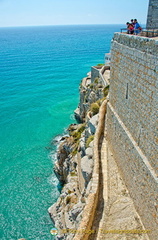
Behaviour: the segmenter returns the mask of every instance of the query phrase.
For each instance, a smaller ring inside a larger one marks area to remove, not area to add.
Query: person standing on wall
[[[133,19],[131,19],[131,23],[133,26],[133,28],[135,24]]]
[[[133,24],[132,24],[128,22],[126,23],[127,27],[127,34],[133,34],[134,32],[134,28]]]
[[[138,19],[134,19],[134,32],[136,35],[141,32],[142,29],[137,20]]]

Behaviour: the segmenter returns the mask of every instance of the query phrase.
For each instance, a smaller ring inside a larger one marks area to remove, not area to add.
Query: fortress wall
[[[147,20],[147,24],[146,28],[148,29],[157,28],[158,30],[158,0],[150,0],[149,2],[148,13]]]
[[[157,127],[158,111],[158,41],[151,40],[147,38],[120,34],[116,34],[113,41],[111,52],[112,57],[111,64],[111,70],[110,99],[110,103],[118,114],[121,119],[132,135],[134,139],[145,155],[148,159],[152,167],[158,172],[158,131]]]
[[[107,136],[109,145],[112,151],[135,204],[137,210],[141,217],[146,228],[152,230],[150,235],[154,240],[158,234],[157,230],[158,218],[158,179],[156,173],[158,174],[158,126],[157,122],[158,116],[158,47],[158,41],[151,39],[135,36],[116,33],[112,42],[111,53],[111,66],[110,87],[109,100],[107,112]]]

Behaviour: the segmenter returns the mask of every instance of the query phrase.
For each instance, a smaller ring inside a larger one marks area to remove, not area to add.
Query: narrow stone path
[[[147,234],[143,232],[144,230],[141,220],[134,207],[134,205],[122,178],[112,153],[110,151],[106,139],[106,131],[105,135],[102,140],[100,148],[100,183],[99,202],[95,218],[93,225],[94,233],[88,238],[91,240],[149,240]]]

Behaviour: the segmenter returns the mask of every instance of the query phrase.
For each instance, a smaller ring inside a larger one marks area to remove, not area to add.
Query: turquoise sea
[[[65,26],[0,28],[0,159],[0,182],[1,186],[0,193],[0,226],[1,224],[0,237],[1,240],[16,240],[23,237],[29,240],[48,240],[53,238],[50,233],[53,224],[49,217],[47,210],[56,200],[59,194],[57,188],[58,182],[53,172],[53,165],[55,158],[54,153],[56,149],[53,139],[62,134],[70,123],[74,122],[73,111],[77,107],[79,99],[78,87],[81,80],[89,72],[92,65],[104,62],[104,54],[110,51],[110,42],[115,31],[119,31],[122,26],[118,25],[86,25],[82,26]]]

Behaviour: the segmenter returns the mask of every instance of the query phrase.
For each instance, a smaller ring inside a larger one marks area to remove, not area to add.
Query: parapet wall
[[[90,234],[93,232],[92,225],[95,218],[96,210],[99,200],[98,196],[99,194],[99,177],[100,159],[99,148],[99,144],[104,133],[105,116],[106,114],[107,100],[104,100],[104,101],[101,106],[99,112],[99,119],[97,128],[95,133],[94,140],[94,151],[93,149],[94,155],[94,165],[92,179],[92,184],[89,196],[88,196],[85,207],[83,213],[82,221],[81,221],[73,240],[86,240],[88,239]]]
[[[136,142],[148,159],[152,167],[158,172],[158,162],[156,161],[158,154],[158,137],[156,134],[158,114],[158,51],[158,41],[151,40],[147,38],[120,34],[116,34],[112,43],[111,77],[110,92],[110,102],[113,107],[123,122],[130,132]]]
[[[110,86],[109,101],[107,111],[107,135],[109,144],[132,197],[137,211],[141,217],[145,228],[151,230],[151,239],[156,239],[158,235],[157,228],[158,220],[157,216],[158,212],[158,179],[156,173],[158,174],[158,136],[157,134],[158,104],[158,41],[151,39],[135,36],[116,33],[113,38],[111,50],[111,65]]]

